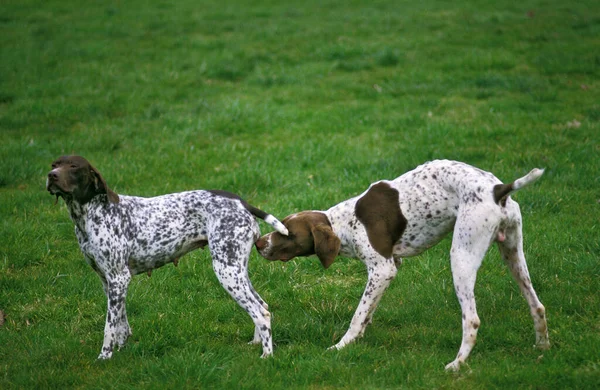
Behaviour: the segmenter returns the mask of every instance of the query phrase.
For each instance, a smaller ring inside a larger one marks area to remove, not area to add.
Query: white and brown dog
[[[474,293],[476,275],[486,252],[493,242],[497,243],[501,254],[527,301],[534,321],[537,347],[544,349],[550,347],[544,307],[538,298],[532,286],[523,250],[522,221],[519,205],[510,198],[510,194],[534,182],[543,174],[543,170],[535,169],[525,176],[509,184],[504,184],[492,174],[460,162],[439,160],[426,163],[392,181],[380,181],[371,185],[367,191],[358,196],[338,204],[326,211],[305,211],[287,216],[283,222],[290,233],[287,237],[275,231],[260,238],[255,245],[265,259],[287,261],[295,257],[316,254],[325,268],[329,267],[337,255],[358,258],[368,267],[368,283],[347,332],[333,348],[340,349],[362,336],[385,290],[395,276],[402,257],[416,256],[437,243],[452,231],[451,266],[456,293],[462,309],[462,342],[455,360],[445,367],[449,370],[458,370],[467,358],[475,343],[480,320],[477,314]]]

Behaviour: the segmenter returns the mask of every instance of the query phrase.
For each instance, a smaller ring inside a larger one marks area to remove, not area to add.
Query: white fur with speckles
[[[119,195],[120,201],[116,204],[108,202],[106,195],[98,195],[84,206],[71,199],[66,199],[71,218],[75,225],[75,232],[81,249],[87,261],[99,275],[108,300],[108,306],[103,344],[99,359],[107,359],[111,357],[115,346],[122,347],[131,333],[126,313],[125,304],[128,285],[133,275],[148,272],[178,259],[190,251],[201,247],[207,241],[212,257],[213,268],[220,282],[226,290],[251,317],[255,325],[254,337],[251,343],[262,343],[263,357],[271,356],[273,351],[269,307],[254,289],[248,277],[248,261],[251,248],[260,234],[257,222],[238,200],[215,195],[208,191],[191,191],[150,198],[145,198]],[[280,222],[272,217],[271,223]]]

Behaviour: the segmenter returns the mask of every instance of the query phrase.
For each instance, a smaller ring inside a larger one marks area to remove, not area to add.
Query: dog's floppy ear
[[[107,195],[109,202],[114,203],[119,203],[119,199],[118,195],[114,192],[107,186],[106,182],[102,176],[97,169],[90,165],[90,170],[91,170],[94,181],[95,188],[97,193],[104,193]]]
[[[334,261],[339,252],[341,244],[341,241],[329,226],[325,224],[318,224],[311,227],[311,231],[313,236],[315,253],[320,260],[324,268],[327,269]]]

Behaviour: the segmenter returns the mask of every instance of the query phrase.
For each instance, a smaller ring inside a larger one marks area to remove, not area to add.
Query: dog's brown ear
[[[97,193],[103,193],[107,194],[109,202],[114,203],[119,203],[119,196],[108,187],[105,180],[97,169],[90,165],[91,172],[94,179],[95,188]]]
[[[333,231],[330,226],[323,224],[318,224],[311,227],[311,231],[313,236],[315,253],[320,260],[324,268],[327,269],[334,261],[339,252],[341,244],[340,240]]]

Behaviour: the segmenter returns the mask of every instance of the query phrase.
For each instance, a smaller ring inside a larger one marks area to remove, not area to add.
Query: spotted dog
[[[223,287],[251,317],[255,325],[254,337],[251,343],[262,343],[262,358],[273,354],[269,307],[254,289],[248,277],[248,262],[251,248],[260,235],[259,227],[253,215],[263,219],[284,236],[288,230],[275,217],[250,205],[235,195],[224,191],[190,191],[148,198],[118,195],[109,188],[102,176],[87,160],[78,156],[62,156],[55,161],[47,177],[46,187],[50,193],[64,199],[75,227],[75,232],[81,249],[87,261],[100,277],[108,302],[103,344],[99,359],[111,358],[114,346],[121,347],[131,334],[125,307],[126,296],[129,283],[133,275],[147,273],[172,261],[177,266],[178,259],[190,251],[208,246],[211,252],[214,271]]]
[[[446,370],[458,370],[467,358],[475,343],[480,320],[477,314],[474,293],[476,274],[487,250],[493,242],[497,243],[501,254],[528,303],[534,323],[537,347],[544,349],[550,347],[544,307],[538,298],[532,286],[523,250],[522,221],[518,204],[510,198],[510,194],[534,182],[543,174],[543,170],[535,169],[525,176],[509,184],[504,184],[492,174],[460,162],[437,160],[424,164],[392,181],[385,180],[374,183],[361,195],[340,203],[325,211],[305,211],[288,216],[282,221],[289,231],[289,236],[274,232],[261,237],[255,244],[260,254],[267,259],[287,261],[295,257],[316,254],[325,268],[330,266],[338,254],[359,259],[366,265],[368,272],[367,285],[347,332],[338,343],[331,348],[340,349],[362,336],[385,290],[395,276],[402,257],[416,256],[441,241],[449,232],[453,232],[451,252],[451,266],[456,293],[462,310],[462,342],[455,360],[446,366]]]

